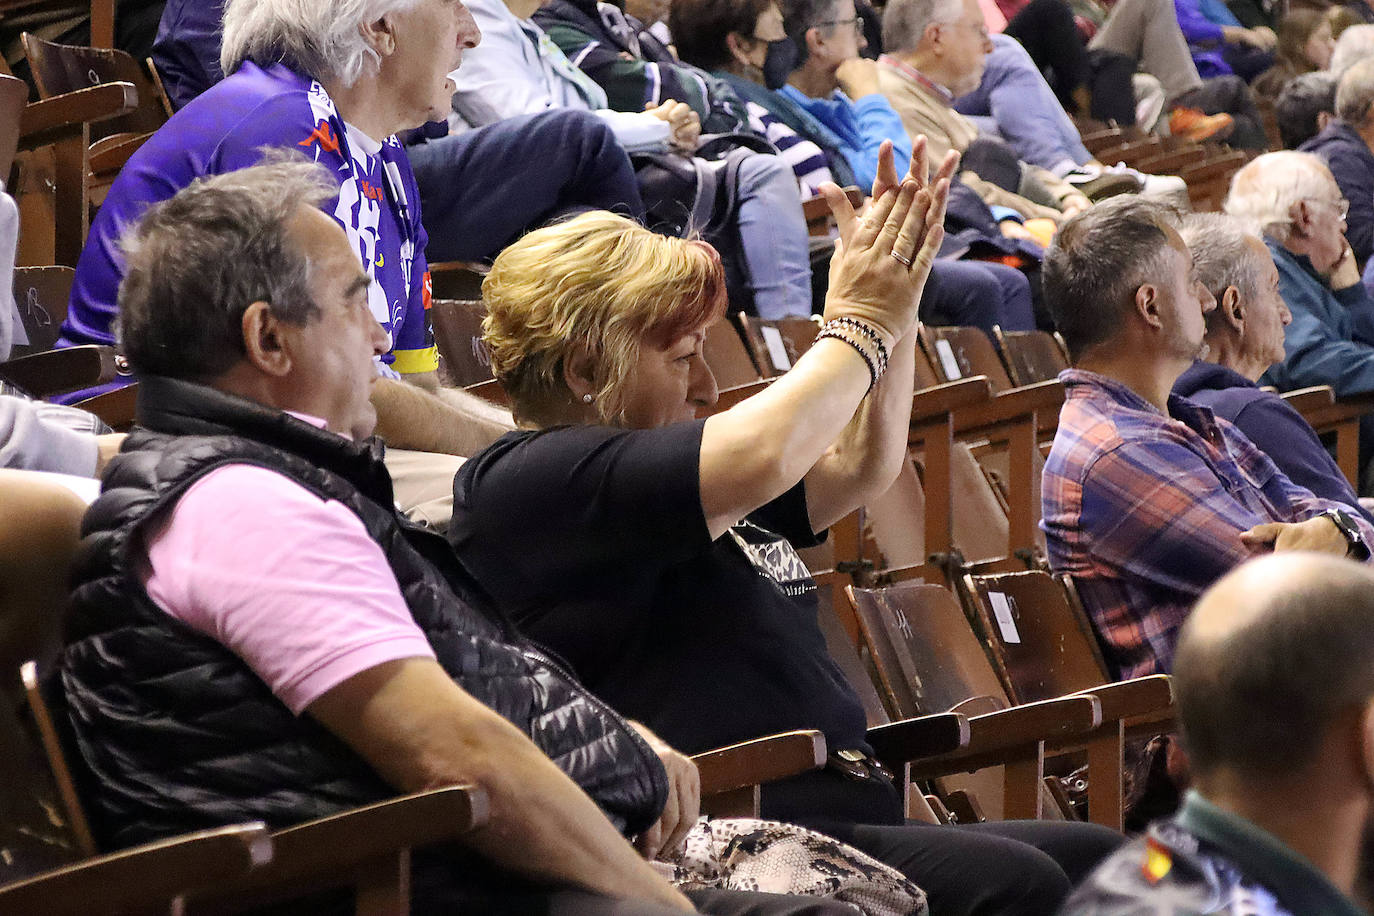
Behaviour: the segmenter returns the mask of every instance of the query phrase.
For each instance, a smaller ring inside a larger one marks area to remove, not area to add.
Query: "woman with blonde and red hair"
[[[531,636],[559,653],[600,697],[680,748],[703,749],[792,729],[819,728],[832,752],[833,767],[769,786],[763,792],[764,816],[816,826],[897,867],[927,891],[933,913],[1053,912],[1075,878],[1121,841],[1118,835],[1086,825],[1002,824],[953,829],[906,826],[900,793],[865,743],[865,712],[827,650],[818,625],[816,587],[795,548],[819,543],[829,525],[887,491],[907,457],[917,306],[938,243],[953,156],[927,189],[921,137],[910,176],[898,185],[888,146],[869,215],[859,220],[833,185],[825,186],[843,238],[832,266],[822,330],[814,346],[765,391],[702,420],[695,417],[717,401],[716,384],[702,356],[706,328],[723,313],[721,270],[707,246],[654,235],[622,218],[596,212],[530,234],[499,256],[482,289],[489,313],[484,326],[495,373],[509,392],[519,428],[470,460],[457,476],[450,543],[489,596]]]

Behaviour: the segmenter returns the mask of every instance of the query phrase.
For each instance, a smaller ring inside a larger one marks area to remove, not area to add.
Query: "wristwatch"
[[[1320,512],[1318,517],[1328,518],[1348,542],[1347,557],[1360,561],[1369,560],[1371,552],[1352,516],[1344,510],[1333,508]]]

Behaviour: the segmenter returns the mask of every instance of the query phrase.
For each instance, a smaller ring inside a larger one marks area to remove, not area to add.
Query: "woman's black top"
[[[865,713],[828,652],[817,622],[817,589],[793,545],[812,546],[822,540],[812,533],[801,483],[711,542],[699,496],[699,457],[704,420],[649,431],[587,426],[511,432],[465,463],[455,479],[454,513],[449,536],[459,558],[491,596],[529,636],[563,657],[591,690],[626,715],[643,722],[670,743],[688,754],[795,728],[821,729],[831,749],[864,748]]]

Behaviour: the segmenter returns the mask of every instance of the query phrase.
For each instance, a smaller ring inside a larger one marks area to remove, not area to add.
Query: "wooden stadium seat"
[[[718,387],[722,392],[759,382],[762,376],[755,365],[742,337],[732,322],[721,319],[707,329],[703,352],[705,361],[712,371]]]
[[[129,113],[94,124],[89,135],[90,145],[87,154],[86,195],[88,207],[98,207],[123,166],[149,136],[166,122],[168,105],[160,97],[159,90],[139,64],[126,52],[110,48],[72,46],[49,42],[26,32],[22,37],[40,99],[51,99],[94,86],[110,83],[126,83],[134,86],[137,104]]]
[[[49,350],[55,345],[67,313],[70,292],[74,277],[74,269],[66,266],[16,267],[14,274],[13,293],[20,321],[16,328],[15,340],[10,353],[10,359]]]
[[[1065,344],[1057,332],[1053,333],[1038,330],[1026,331],[1004,331],[999,327],[994,327],[999,349],[1012,382],[1019,387],[1056,379],[1059,373],[1070,366]]]
[[[136,60],[126,52],[107,47],[88,47],[60,44],[48,41],[28,32],[22,36],[25,52],[40,99],[48,99],[97,85],[120,82],[133,84],[137,95],[137,105],[133,111],[102,123],[92,130],[92,142],[117,134],[146,134],[157,130],[168,118],[159,98],[156,87]]]
[[[1104,721],[1117,720],[1120,724],[1120,741],[1096,741],[1088,745],[1090,770],[1122,766],[1119,755],[1127,737],[1165,733],[1175,726],[1171,683],[1165,674],[1111,684],[1094,632],[1069,580],[1041,571],[967,576],[966,590],[977,613],[982,637],[1013,700],[1027,702],[1084,691],[1092,692],[1102,701]],[[1087,802],[1094,821],[1118,828],[1123,803],[1120,782],[1090,782]]]
[[[941,327],[922,325],[919,332],[920,342],[930,361],[943,381],[949,382],[980,375],[988,379],[995,393],[1015,387],[991,340],[981,329],[974,327]]]
[[[1361,418],[1374,411],[1374,394],[1354,395],[1336,399],[1330,386],[1317,386],[1284,393],[1281,395],[1288,404],[1300,413],[1320,436],[1334,438],[1334,450],[1337,463],[1350,484],[1359,493],[1360,485],[1359,431]]]
[[[1141,687],[1122,688],[1114,685],[1042,699],[1015,706],[979,637],[952,592],[936,585],[901,583],[900,571],[892,575],[899,583],[884,589],[848,589],[884,689],[892,702],[913,710],[945,708],[959,710],[985,707],[1039,710],[1033,714],[1042,726],[1050,723],[1051,731],[1044,736],[1038,767],[1043,767],[1043,753],[1089,750],[1089,782],[1098,780],[1101,802],[1089,814],[1097,823],[1120,825],[1125,722],[1168,694],[1167,679]],[[1005,817],[1038,816],[1045,809],[1042,795],[1030,792],[1027,774],[1007,772]],[[1068,716],[1058,723],[1051,712],[1042,711],[1086,696],[1093,696],[1095,717],[1088,722]],[[987,805],[986,791],[978,794]],[[1013,787],[1013,776],[1021,780]]]
[[[736,317],[757,371],[764,378],[775,377],[788,371],[801,355],[807,351],[815,341],[820,325],[819,321],[811,318],[793,317],[778,319],[764,319],[741,312]]]
[[[137,93],[132,83],[118,82],[98,85],[28,104],[21,115],[19,148],[23,156],[25,180],[18,182],[16,188],[21,214],[21,242],[16,262],[20,264],[61,264],[74,267],[83,247],[96,187],[92,174],[91,127],[137,109]],[[133,141],[120,141],[107,154],[107,164],[116,169]]]
[[[8,183],[18,146],[20,130],[20,116],[28,100],[28,87],[23,81],[0,73],[0,182]]]
[[[936,585],[907,584],[876,589],[846,588],[874,666],[882,694],[901,718],[950,711],[968,715],[972,745],[998,740],[1018,751],[1000,756],[974,753],[966,770],[973,775],[943,778],[958,770],[932,771],[918,763],[913,767],[912,778],[939,778],[942,794],[957,791],[974,794],[990,819],[1045,817],[1047,799],[1042,790],[1046,749],[1070,735],[1085,735],[1100,724],[1099,704],[1077,699],[1023,707],[1024,712],[1009,712],[1012,706],[966,623],[952,594]],[[932,612],[914,603],[943,595],[948,600]]]
[[[435,339],[441,358],[440,376],[444,383],[456,387],[465,387],[491,381],[493,377],[489,352],[483,339],[482,324],[486,311],[481,300],[452,300],[435,298],[430,309]]]

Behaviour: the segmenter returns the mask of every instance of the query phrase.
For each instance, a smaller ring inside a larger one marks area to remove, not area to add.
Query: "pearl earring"
[[[589,404],[593,403],[594,399],[594,394],[588,393],[583,394],[581,399],[584,404]]]

